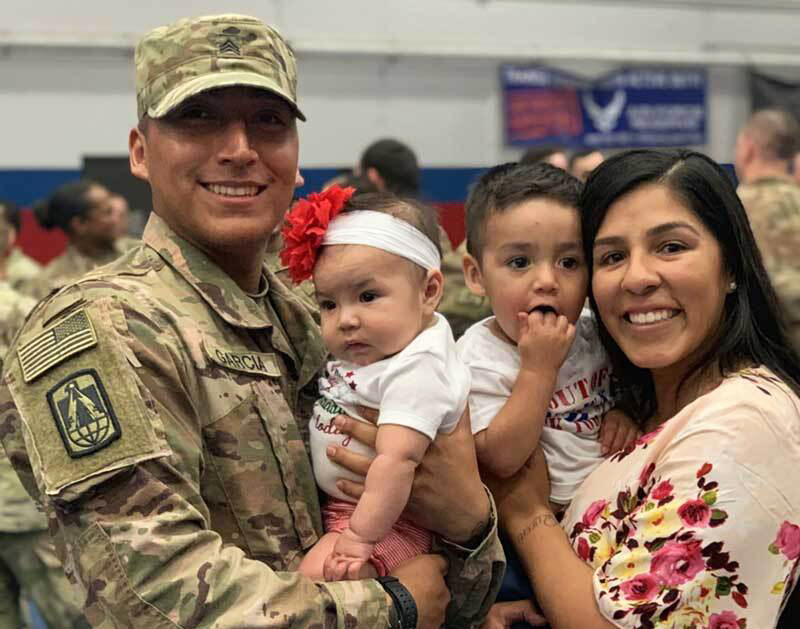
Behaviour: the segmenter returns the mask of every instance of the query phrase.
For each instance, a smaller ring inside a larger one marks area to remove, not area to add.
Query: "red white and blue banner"
[[[503,65],[500,70],[503,93],[506,143],[516,146],[554,144],[570,147],[602,148],[651,147],[702,145],[706,143],[706,97],[707,77],[704,69],[668,69],[636,68],[620,69],[598,79],[590,80],[542,66]]]

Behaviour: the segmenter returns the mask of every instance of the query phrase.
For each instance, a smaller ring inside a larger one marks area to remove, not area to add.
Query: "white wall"
[[[736,130],[749,113],[745,64],[757,63],[760,67],[800,66],[800,57],[794,43],[800,28],[800,3],[795,0],[663,0],[659,2],[626,1],[428,0],[344,0],[335,3],[316,0],[238,1],[231,10],[257,15],[278,25],[298,51],[300,63],[300,99],[310,121],[301,127],[301,161],[308,168],[352,163],[364,145],[379,136],[394,135],[415,146],[425,166],[481,166],[514,157],[520,152],[503,146],[498,64],[505,61],[541,61],[594,77],[625,62],[702,64],[709,66],[709,114],[707,151],[718,160],[730,161]],[[86,0],[80,2],[3,0],[0,14],[0,168],[79,168],[82,154],[118,154],[126,152],[128,130],[135,119],[131,46],[141,32],[181,16],[221,11],[219,2],[168,0],[132,3]]]

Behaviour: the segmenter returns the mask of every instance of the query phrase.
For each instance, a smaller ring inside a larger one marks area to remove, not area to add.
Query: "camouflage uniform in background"
[[[20,608],[20,600],[33,600],[50,627],[87,627],[80,611],[80,605],[56,557],[47,529],[47,521],[22,486],[4,452],[0,449],[0,628],[15,628],[21,626],[24,614]],[[0,366],[16,332],[37,302],[13,290],[7,282],[0,281]]]
[[[763,178],[747,184],[741,184],[737,191],[744,206],[771,281],[776,291],[795,349],[800,350],[800,187],[790,180],[778,178]]]
[[[5,366],[0,394],[0,438],[27,490],[43,502],[64,564],[84,595],[86,616],[94,627],[388,627],[386,592],[375,580],[315,583],[295,572],[304,554],[322,535],[318,495],[307,450],[307,424],[316,393],[316,376],[326,357],[318,329],[306,305],[264,267],[261,293],[248,296],[205,255],[171,231],[157,215],[152,214],[143,238],[145,244],[48,298],[37,307],[12,351],[14,356]],[[475,552],[440,542],[438,548],[451,562],[447,580],[453,596],[449,626],[469,627],[469,619],[484,615],[499,584],[504,556],[493,531]]]
[[[36,261],[32,258],[27,256],[20,248],[16,247],[12,249],[6,261],[6,277],[8,282],[12,288],[19,289],[22,284],[29,283],[33,280],[43,271],[43,267]]]
[[[13,289],[9,282],[0,279],[0,362],[2,362],[14,336],[24,322],[26,317],[36,304],[36,300]]]
[[[463,275],[462,264],[463,255],[466,251],[466,239],[457,248],[444,256],[442,262],[442,271],[445,278],[443,296],[438,309],[448,320],[452,328],[455,338],[459,338],[472,324],[491,315],[492,311],[487,298],[475,295],[468,289]]]
[[[19,285],[20,291],[39,300],[46,296],[51,292],[78,278],[84,274],[100,266],[111,262],[119,257],[126,251],[137,245],[139,241],[128,238],[121,238],[116,241],[112,250],[96,258],[89,257],[81,252],[73,244],[68,244],[64,252],[45,266],[39,275]]]

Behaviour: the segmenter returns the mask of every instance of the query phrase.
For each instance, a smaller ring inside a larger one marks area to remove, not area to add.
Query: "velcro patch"
[[[251,352],[232,350],[204,344],[210,359],[215,363],[227,369],[272,377],[277,377],[281,375],[275,355],[270,353]]]
[[[115,413],[99,375],[94,369],[85,369],[74,373],[62,380],[47,392],[46,397],[66,450],[71,458],[78,458],[103,449],[121,436],[121,430]]]
[[[27,341],[18,348],[17,353],[24,381],[29,383],[49,369],[76,354],[97,344],[97,337],[91,322],[84,309],[82,308],[69,316],[46,328],[35,337]]]

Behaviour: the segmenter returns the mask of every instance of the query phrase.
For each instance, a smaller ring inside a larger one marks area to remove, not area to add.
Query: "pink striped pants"
[[[404,561],[415,556],[430,552],[432,536],[429,531],[418,526],[402,516],[394,525],[391,531],[386,537],[376,544],[371,560],[379,576],[385,576],[390,573],[392,569]],[[355,509],[356,504],[333,498],[329,498],[322,510],[325,532],[340,532],[347,528],[351,516]]]

